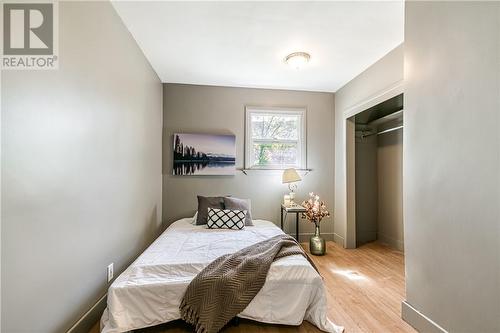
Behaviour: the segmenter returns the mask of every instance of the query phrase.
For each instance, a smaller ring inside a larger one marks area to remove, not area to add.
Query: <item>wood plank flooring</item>
[[[327,255],[321,257],[311,256],[323,276],[328,294],[328,311],[330,319],[337,324],[344,326],[346,333],[377,332],[383,333],[402,332],[417,332],[401,319],[401,301],[405,298],[404,258],[403,254],[386,246],[376,243],[369,243],[352,250],[346,250],[332,242],[327,242]],[[224,333],[259,333],[278,332],[303,333],[322,332],[314,326],[306,322],[297,327],[264,324],[242,319],[238,326],[229,325],[223,329]],[[192,332],[192,328],[181,321],[176,321],[170,323],[140,330],[139,333],[169,333]],[[99,328],[95,326],[91,333],[97,333]],[[307,244],[302,244],[307,251]]]

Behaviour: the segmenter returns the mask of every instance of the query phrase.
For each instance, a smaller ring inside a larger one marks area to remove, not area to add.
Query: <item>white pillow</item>
[[[196,212],[192,219],[190,223],[193,225],[196,225],[197,220],[198,212]]]

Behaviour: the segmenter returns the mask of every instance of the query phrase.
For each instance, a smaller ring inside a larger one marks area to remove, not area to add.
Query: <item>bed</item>
[[[157,239],[149,247],[146,251],[113,282],[108,291],[107,306],[101,320],[102,333],[117,333],[157,325],[174,320],[180,319],[179,305],[186,289],[192,279],[209,263],[223,254],[231,253],[283,232],[271,222],[262,220],[253,220],[254,226],[247,226],[242,230],[208,229],[204,226],[192,225],[192,217],[176,221]],[[304,319],[326,332],[342,332],[342,327],[334,325],[327,317],[326,293],[322,279],[305,258],[299,255],[279,259],[272,264],[263,287],[254,299],[238,317],[274,324],[300,325]]]

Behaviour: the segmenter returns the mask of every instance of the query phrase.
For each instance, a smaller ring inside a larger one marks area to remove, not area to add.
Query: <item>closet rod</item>
[[[399,125],[401,126],[398,126],[384,130],[376,133],[378,135],[390,132],[403,128],[403,125]]]

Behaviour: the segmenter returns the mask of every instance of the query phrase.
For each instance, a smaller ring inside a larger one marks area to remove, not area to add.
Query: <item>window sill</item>
[[[286,169],[279,169],[259,168],[248,168],[250,169],[243,168],[239,168],[241,169],[236,169],[247,175],[249,174],[247,173],[256,172],[261,172],[265,171],[274,173],[278,172],[282,172]],[[296,169],[298,172],[303,173],[304,176],[310,172],[314,170],[309,168],[305,168],[303,169]]]

